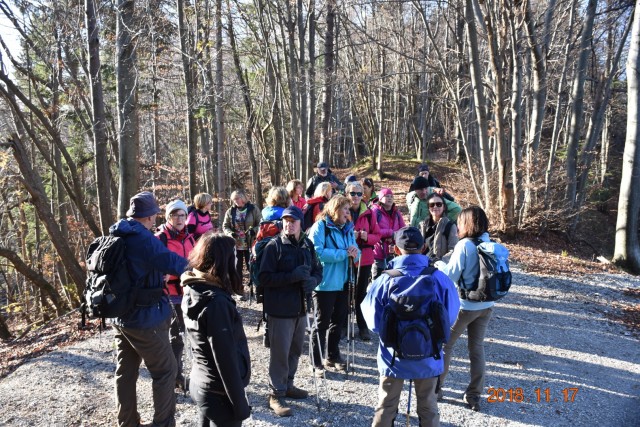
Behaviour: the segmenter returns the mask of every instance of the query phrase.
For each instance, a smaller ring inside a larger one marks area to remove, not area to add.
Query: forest
[[[640,25],[634,0],[190,0],[0,0],[0,237],[0,338],[13,335],[6,319],[19,317],[24,324],[33,326],[77,307],[85,285],[83,263],[87,245],[125,213],[131,196],[142,189],[153,191],[162,204],[176,196],[190,202],[199,191],[214,194],[218,216],[228,207],[231,191],[244,188],[259,206],[267,189],[295,178],[307,181],[319,160],[344,169],[369,161],[380,181],[386,177],[385,160],[395,155],[429,162],[435,150],[446,153],[445,161],[465,174],[473,199],[465,202],[482,206],[505,236],[556,230],[572,235],[586,211],[609,205],[619,208],[614,260],[633,271],[640,272],[638,229],[640,193],[631,189],[640,184],[638,88]]]

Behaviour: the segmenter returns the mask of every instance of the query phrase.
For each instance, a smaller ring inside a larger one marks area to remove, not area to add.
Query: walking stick
[[[408,403],[406,415],[406,426],[409,427],[410,427],[410,408],[411,404],[412,386],[412,381],[410,378],[409,386],[409,390]]]
[[[356,279],[354,281],[353,268],[355,259],[350,261],[349,268],[348,312],[347,333],[347,375],[354,370],[353,365],[355,365],[355,313]],[[360,272],[360,264],[358,264],[357,273],[359,276]]]
[[[327,406],[330,406],[331,398],[328,386],[326,380],[326,371],[323,371],[322,377],[320,378],[321,382],[320,387],[318,384],[318,378],[316,375],[316,369],[313,354],[313,338],[315,334],[320,355],[321,362],[324,358],[318,331],[317,311],[315,304],[314,303],[312,312],[313,318],[313,327],[311,326],[308,314],[305,313],[307,324],[307,330],[309,334],[309,358],[312,365],[312,372],[316,397],[317,410],[320,411],[321,407],[321,393],[323,389],[326,396]]]

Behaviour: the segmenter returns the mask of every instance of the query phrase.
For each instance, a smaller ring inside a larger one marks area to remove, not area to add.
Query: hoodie
[[[217,279],[196,270],[192,272],[185,272],[181,277],[184,293],[182,305],[186,332],[193,354],[193,359],[190,380],[192,391],[199,389],[227,396],[232,406],[235,419],[240,421],[249,418],[250,409],[244,389],[249,383],[251,372],[251,365],[247,339],[244,331],[242,319],[230,294],[222,288]]]

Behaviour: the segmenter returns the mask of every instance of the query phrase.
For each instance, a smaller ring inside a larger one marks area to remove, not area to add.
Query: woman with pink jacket
[[[346,197],[350,199],[351,203],[350,210],[357,244],[361,252],[360,263],[356,266],[358,274],[356,280],[355,296],[356,312],[356,320],[358,327],[360,339],[364,341],[370,341],[370,335],[369,330],[361,312],[360,305],[365,298],[374,259],[373,247],[380,242],[380,231],[375,214],[367,206],[362,200],[363,192],[363,187],[359,181],[351,181],[346,185],[345,192]]]
[[[387,267],[387,263],[393,256],[394,232],[405,226],[405,222],[402,214],[398,209],[394,202],[393,192],[388,188],[381,188],[378,194],[379,199],[378,203],[373,204],[371,208],[375,215],[377,220],[381,238],[379,242],[375,245],[373,250],[375,261],[373,269],[373,279],[375,280]]]

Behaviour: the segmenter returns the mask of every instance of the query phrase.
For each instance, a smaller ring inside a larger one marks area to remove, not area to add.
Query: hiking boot
[[[269,408],[274,411],[275,414],[280,417],[286,417],[291,416],[291,408],[287,407],[282,397],[279,397],[275,395],[271,394],[269,397]]]
[[[308,391],[302,389],[294,386],[293,386],[288,389],[285,396],[293,399],[306,399],[309,395]]]
[[[339,356],[336,358],[332,359],[328,359],[324,362],[326,367],[334,368],[338,370],[346,371],[347,366],[347,362]]]
[[[474,411],[480,411],[480,398],[477,396],[470,396],[465,393],[463,396],[463,400],[470,409]]]
[[[359,338],[363,341],[370,341],[371,339],[371,337],[369,331],[366,329],[361,329],[363,330],[359,330]]]

